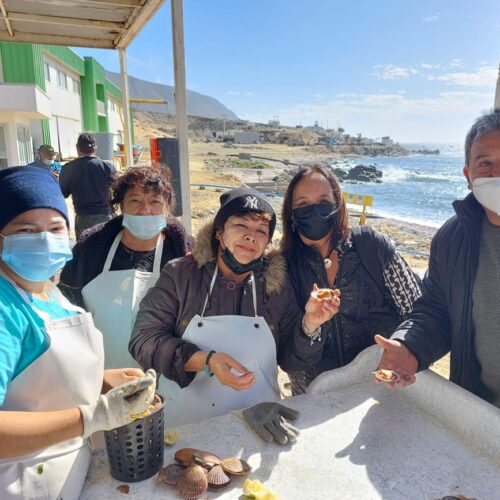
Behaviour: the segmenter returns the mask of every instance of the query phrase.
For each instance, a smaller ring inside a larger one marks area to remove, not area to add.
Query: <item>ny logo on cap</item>
[[[244,204],[243,208],[258,209],[258,198],[255,196],[247,196],[245,199],[245,204]]]

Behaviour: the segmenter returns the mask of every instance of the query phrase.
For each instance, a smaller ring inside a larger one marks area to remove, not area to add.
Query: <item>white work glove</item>
[[[153,400],[156,387],[156,372],[151,369],[147,371],[145,376],[116,387],[110,390],[105,394],[101,395],[95,403],[87,405],[80,405],[79,408],[82,415],[84,431],[82,437],[86,438],[95,432],[102,430],[106,431],[129,424],[132,420],[132,415],[139,414],[145,412]]]

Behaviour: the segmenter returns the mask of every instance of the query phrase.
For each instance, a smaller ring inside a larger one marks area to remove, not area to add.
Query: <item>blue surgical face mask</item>
[[[158,235],[161,230],[167,226],[166,216],[164,214],[158,215],[133,215],[124,213],[123,217],[122,226],[126,228],[137,238],[143,240],[148,240],[153,238]]]
[[[53,159],[42,159],[42,161],[45,165],[50,166],[54,164],[55,162],[55,160]]]
[[[5,236],[1,235],[3,238],[3,249],[1,253],[1,259],[9,268],[23,279],[34,282],[42,282],[47,280],[56,274],[59,270],[63,268],[66,262],[72,259],[72,253],[69,244],[69,239],[67,234],[57,234],[49,232],[42,232],[38,233],[22,233]]]

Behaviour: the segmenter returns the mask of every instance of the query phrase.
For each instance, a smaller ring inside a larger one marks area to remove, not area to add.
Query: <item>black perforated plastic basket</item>
[[[146,417],[137,420],[129,424],[104,433],[111,475],[117,480],[125,482],[136,482],[144,480],[152,476],[160,470],[163,464],[164,438],[164,417],[163,413],[164,399],[162,398],[162,404],[160,408]]]

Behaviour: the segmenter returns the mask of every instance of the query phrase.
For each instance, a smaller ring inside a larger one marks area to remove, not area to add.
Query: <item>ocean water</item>
[[[442,144],[402,144],[410,150],[425,149],[440,149],[440,155],[430,155],[414,154],[404,157],[379,157],[350,160],[344,164],[350,167],[359,164],[373,164],[383,172],[382,183],[378,184],[364,183],[355,184],[343,183],[343,189],[348,192],[373,195],[374,199],[373,207],[369,208],[369,213],[429,226],[438,227],[454,214],[451,204],[454,200],[464,198],[469,191],[463,173],[464,157],[462,145]]]

